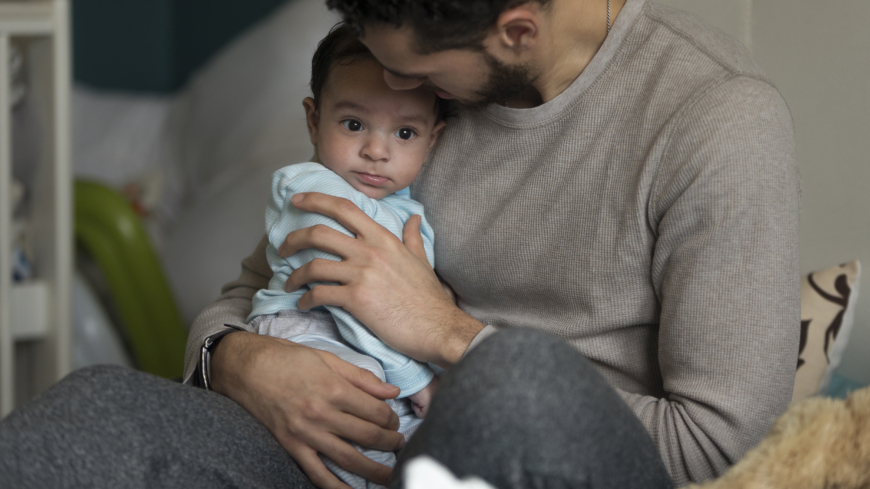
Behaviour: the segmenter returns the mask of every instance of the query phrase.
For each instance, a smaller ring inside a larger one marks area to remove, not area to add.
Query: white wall
[[[722,30],[747,45],[751,44],[751,40],[746,36],[750,35],[748,19],[751,14],[752,6],[752,0],[651,0],[658,4],[665,5],[695,13],[705,19],[705,21]]]
[[[803,184],[803,195],[800,238],[801,268],[804,273],[855,259],[864,265],[854,329],[839,372],[846,377],[864,383],[870,383],[870,197],[870,38],[870,1],[860,0],[654,0],[659,3],[691,11],[748,45],[756,59],[782,93],[791,109],[795,124],[798,160]]]

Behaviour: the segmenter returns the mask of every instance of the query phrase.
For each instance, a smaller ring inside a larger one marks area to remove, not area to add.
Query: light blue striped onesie
[[[399,399],[412,395],[427,386],[435,376],[429,365],[410,358],[386,345],[353,316],[340,307],[326,306],[335,322],[334,326],[314,319],[306,320],[303,313],[298,312],[297,301],[310,287],[306,287],[290,293],[284,291],[284,285],[292,271],[316,258],[340,260],[338,256],[315,249],[304,249],[287,258],[279,257],[277,250],[291,231],[322,223],[353,237],[352,233],[336,221],[324,215],[301,211],[292,206],[290,199],[294,194],[302,192],[319,192],[348,199],[376,221],[401,239],[405,222],[414,214],[422,216],[421,231],[428,260],[434,268],[434,232],[424,217],[422,205],[411,199],[407,188],[378,200],[370,198],[355,189],[338,175],[320,164],[308,162],[287,166],[274,173],[265,219],[269,242],[266,253],[273,275],[268,288],[258,291],[253,298],[253,309],[247,320],[257,333],[279,336],[294,342],[336,354],[344,360],[371,371],[384,381],[401,388]],[[409,437],[421,420],[414,415],[407,400],[387,401],[400,417],[400,432]],[[353,489],[378,487],[342,469],[326,458],[321,457],[329,468]],[[388,466],[395,465],[394,453],[354,446],[371,459]]]

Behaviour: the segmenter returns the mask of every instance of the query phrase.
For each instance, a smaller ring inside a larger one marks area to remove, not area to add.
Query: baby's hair
[[[346,23],[339,23],[332,27],[329,33],[319,43],[312,60],[310,87],[312,91],[315,107],[319,108],[323,88],[334,65],[338,63],[348,64],[361,59],[375,59],[366,46],[359,41],[356,35]]]
[[[358,38],[354,30],[347,23],[341,22],[331,28],[329,33],[320,41],[312,59],[310,87],[312,92],[315,108],[320,108],[323,88],[333,67],[337,64],[349,64],[362,59],[371,59],[377,61],[368,49]],[[436,114],[439,121],[447,117],[449,110],[449,105],[447,101],[436,97]]]

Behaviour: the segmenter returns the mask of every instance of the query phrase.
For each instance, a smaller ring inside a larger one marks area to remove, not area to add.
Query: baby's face
[[[357,190],[374,199],[378,199],[409,186],[417,176],[444,123],[436,121],[435,96],[432,92],[421,89],[396,91],[389,88],[383,79],[383,68],[373,59],[362,59],[347,65],[338,64],[334,66],[323,89],[319,110],[314,110],[313,99],[304,100],[312,142],[316,146],[321,164],[338,174]]]

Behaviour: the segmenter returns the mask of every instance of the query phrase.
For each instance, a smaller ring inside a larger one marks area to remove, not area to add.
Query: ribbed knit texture
[[[543,106],[518,110],[497,106],[451,119],[411,192],[423,205],[436,235],[435,258],[439,274],[455,289],[462,309],[495,328],[535,327],[555,334],[587,356],[635,412],[650,433],[677,484],[715,477],[757,443],[790,400],[796,363],[800,321],[798,247],[800,184],[795,160],[792,121],[784,101],[740,44],[684,13],[639,0],[628,0],[596,57],[567,90]],[[226,322],[242,323],[251,287],[265,287],[263,251],[259,248],[246,262],[240,281],[227,285],[223,298],[200,316],[191,335],[186,373],[193,372],[202,338]]]

